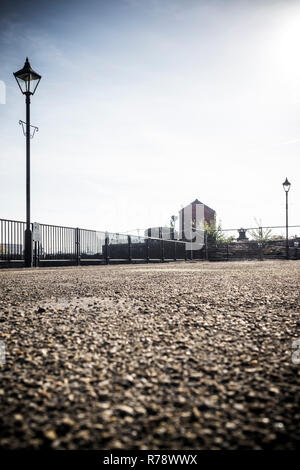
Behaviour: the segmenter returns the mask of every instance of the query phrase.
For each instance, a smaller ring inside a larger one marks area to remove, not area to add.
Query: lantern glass
[[[286,178],[283,184],[283,187],[285,192],[289,192],[291,185],[291,184],[288,180],[287,178]]]
[[[32,69],[29,62],[27,58],[23,68],[17,72],[14,73],[14,75],[21,91],[24,94],[28,94],[32,95],[34,94],[39,83],[41,78],[41,76]]]

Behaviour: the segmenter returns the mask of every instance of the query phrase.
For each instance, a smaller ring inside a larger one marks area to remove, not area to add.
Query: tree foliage
[[[261,243],[278,239],[282,239],[280,238],[282,237],[274,235],[271,228],[263,228],[261,219],[255,219],[255,223],[257,224],[257,228],[248,231],[253,240],[257,241]]]
[[[204,224],[204,228],[206,232],[208,242],[214,242],[218,244],[229,243],[235,241],[235,237],[233,236],[227,236],[225,232],[222,229],[221,223],[218,224],[214,223],[208,224],[206,221]]]

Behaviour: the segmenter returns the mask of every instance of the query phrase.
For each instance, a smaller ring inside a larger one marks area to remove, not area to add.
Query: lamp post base
[[[24,255],[25,267],[32,267],[32,254],[33,256],[32,247],[32,233],[31,229],[26,229],[25,232],[25,248]]]

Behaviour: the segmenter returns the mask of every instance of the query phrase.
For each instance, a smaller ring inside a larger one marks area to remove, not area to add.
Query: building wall
[[[216,223],[216,212],[212,209],[196,199],[196,200],[191,203],[179,211],[179,238],[185,240],[184,231],[184,227],[186,223],[188,226],[196,221],[197,223],[197,229],[204,230],[204,222],[210,225]]]

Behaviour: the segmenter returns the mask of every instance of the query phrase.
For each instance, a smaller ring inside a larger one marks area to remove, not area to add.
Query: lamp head
[[[284,190],[286,193],[289,192],[291,185],[292,184],[288,181],[287,177],[283,183],[283,186]]]
[[[22,93],[26,95],[32,95],[34,94],[39,83],[41,79],[41,75],[40,75],[31,68],[28,58],[27,57],[23,68],[18,71],[14,73],[15,78]]]

